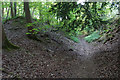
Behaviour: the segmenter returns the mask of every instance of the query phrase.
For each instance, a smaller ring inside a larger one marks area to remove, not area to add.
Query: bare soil
[[[4,24],[5,31],[9,40],[14,44],[20,47],[20,49],[9,51],[3,49],[2,54],[2,65],[3,69],[7,71],[9,73],[7,73],[3,72],[2,77],[5,78],[12,78],[16,76],[16,75],[22,78],[118,78],[118,72],[119,68],[118,63],[119,62],[118,58],[119,54],[118,48],[119,37],[119,33],[116,34],[116,39],[105,44],[96,42],[91,43],[87,43],[81,36],[79,37],[80,43],[76,43],[69,39],[59,32],[47,32],[48,36],[40,36],[41,34],[36,35],[42,40],[42,42],[29,39],[26,35],[27,29],[25,26],[25,21],[21,22],[20,23],[21,19],[18,19],[20,18],[8,21]],[[11,74],[9,74],[10,71]]]

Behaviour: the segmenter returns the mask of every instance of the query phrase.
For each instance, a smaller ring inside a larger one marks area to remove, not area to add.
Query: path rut
[[[9,40],[14,44],[19,46],[22,48],[18,50],[14,50],[10,52],[3,50],[3,68],[4,68],[10,72],[13,72],[13,75],[11,75],[3,73],[3,77],[5,78],[14,77],[16,74],[20,76],[20,77],[33,78],[75,78],[97,78],[98,76],[97,71],[98,67],[95,63],[95,56],[92,56],[97,52],[100,50],[94,46],[93,45],[88,43],[83,39],[80,36],[80,43],[76,43],[69,39],[65,37],[61,34],[57,33],[49,33],[50,37],[49,36],[49,41],[46,41],[46,37],[42,39],[46,42],[40,42],[28,39],[25,34],[27,30],[25,27],[22,27],[23,25],[17,25],[17,26],[22,28],[16,30],[12,29],[11,31],[10,28],[15,28],[16,26],[16,25],[12,25],[13,21],[8,21],[5,25],[4,23],[5,30]],[[61,43],[61,45],[59,44],[57,43]],[[9,26],[8,24],[9,22]]]

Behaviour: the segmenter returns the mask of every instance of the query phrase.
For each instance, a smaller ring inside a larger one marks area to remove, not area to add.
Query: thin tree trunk
[[[6,9],[8,8],[5,9],[8,10],[7,13],[6,20],[8,17],[10,8]]]
[[[5,45],[5,41],[6,37],[5,32],[2,26],[2,47],[6,46]]]
[[[14,13],[16,17],[17,8],[16,10],[16,2],[14,2]]]
[[[3,20],[4,18],[4,7],[3,6],[4,6],[2,1],[2,18]]]
[[[37,7],[34,7],[32,13],[32,17],[34,13],[34,12],[36,8]]]
[[[120,15],[120,1],[118,5],[119,5],[118,7],[118,11],[119,13],[118,13],[120,17]]]
[[[11,17],[13,18],[14,17],[13,6],[13,2],[10,2],[11,12]]]
[[[24,10],[22,14],[24,17],[25,12]]]
[[[41,10],[39,8],[39,20],[41,16],[42,19],[41,14]]]

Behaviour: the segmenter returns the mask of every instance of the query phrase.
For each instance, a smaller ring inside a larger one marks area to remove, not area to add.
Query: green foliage
[[[30,8],[31,16],[33,19],[33,23],[26,24],[26,27],[34,27],[34,29],[29,31],[30,32],[34,31],[33,35],[34,34],[36,34],[42,31],[42,32],[46,32],[50,30],[51,29],[56,30],[60,30],[64,31],[64,32],[69,34],[69,38],[76,42],[79,42],[79,39],[75,36],[84,34],[85,35],[90,35],[86,37],[85,36],[85,40],[89,42],[91,42],[99,38],[101,36],[99,35],[108,34],[108,32],[113,30],[114,28],[109,25],[111,25],[110,23],[116,20],[116,15],[118,12],[118,8],[114,5],[117,5],[117,2],[112,3],[112,4],[108,2],[102,2],[104,3],[96,2],[85,2],[85,4],[84,5],[80,4],[78,4],[75,2],[30,2],[29,4]],[[7,21],[6,18],[9,20],[11,19],[10,16],[10,11],[9,6],[10,8],[10,3],[8,2],[4,2],[2,8],[4,8],[4,11],[3,22]],[[24,16],[24,7],[23,2],[18,2],[17,5],[17,16]],[[96,31],[96,30],[101,32],[101,34],[97,33],[99,32],[93,32]],[[27,35],[32,34],[30,33],[26,33]],[[22,25],[24,22],[20,21]],[[118,26],[120,22],[118,20]],[[16,17],[12,18],[15,19],[16,19]],[[7,11],[8,12],[8,16],[7,13]],[[8,11],[9,10],[9,13]],[[110,24],[107,24],[108,23]]]
[[[74,42],[79,43],[79,39],[78,38],[74,36],[70,36],[69,38],[74,41]]]
[[[77,37],[73,36],[65,36],[68,38],[72,40],[77,43],[79,43],[79,39]]]
[[[100,38],[99,32],[97,31],[93,32],[93,33],[89,35],[84,38],[87,42],[91,42],[95,40]]]
[[[77,43],[79,43],[79,41],[78,37],[73,34],[69,33],[66,33],[65,36],[70,39]]]
[[[56,4],[52,6],[51,11],[57,14],[57,18],[59,19],[60,17],[64,23],[63,27],[65,27],[64,31],[65,30],[66,32],[66,30],[70,32],[72,30],[76,32],[76,30],[81,28],[81,30],[86,30],[88,33],[94,30],[96,30],[100,29],[101,24],[102,24],[101,22],[109,19],[108,17],[108,13],[111,13],[112,12],[112,8],[110,8],[111,4],[107,2],[103,3],[99,3],[95,2],[94,3],[90,2],[89,3],[85,3],[85,5],[76,5],[76,3],[56,3]],[[72,7],[73,5],[74,7],[74,8]],[[108,18],[103,18],[106,17]],[[112,15],[111,17],[113,17]]]
[[[44,33],[48,31],[52,26],[47,24],[41,24],[40,28],[39,26],[41,22],[42,23],[41,21],[37,20],[36,21],[32,23],[28,23],[27,22],[26,27],[35,27],[31,30],[28,31],[33,33],[25,33],[28,34],[36,34],[42,31],[43,33],[44,31]]]

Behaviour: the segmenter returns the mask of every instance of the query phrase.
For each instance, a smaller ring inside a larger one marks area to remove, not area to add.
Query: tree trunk
[[[39,19],[43,17],[41,15],[41,10],[39,8]],[[43,19],[41,19],[41,20],[42,20]]]
[[[29,6],[29,2],[24,2],[24,7],[25,15],[27,23],[32,23],[30,12]]]
[[[2,1],[2,18],[3,20],[4,18],[4,7],[3,6],[4,6]]]
[[[16,2],[14,2],[14,13],[16,17],[17,8],[16,10]]]
[[[2,47],[6,46],[5,45],[5,43],[6,37],[5,32],[2,26]]]
[[[7,13],[6,20],[8,17],[10,8],[6,9],[8,8],[5,9],[8,10]]]
[[[23,11],[22,15],[23,14],[24,17],[25,11]]]
[[[31,18],[29,6],[29,2],[24,2],[24,9],[26,21],[28,23],[32,23],[32,19]],[[29,27],[28,28],[28,32],[34,28],[31,26]]]
[[[9,50],[14,49],[19,49],[19,47],[14,45],[8,41],[10,40],[7,39],[3,26],[2,28],[2,48],[5,49]]]
[[[31,15],[30,15],[29,2],[24,2],[24,9],[26,20],[27,23],[32,23]],[[28,34],[28,38],[33,39],[38,41],[42,41],[36,37],[35,34],[32,33],[34,33],[33,26],[29,26],[28,29],[28,33],[31,33],[29,34]]]
[[[118,7],[118,11],[119,13],[118,13],[120,17],[120,15],[120,1],[118,5],[119,5]]]
[[[14,17],[13,6],[13,2],[10,2],[11,14],[12,19]]]
[[[32,15],[32,17],[36,8],[35,6],[33,9]]]

